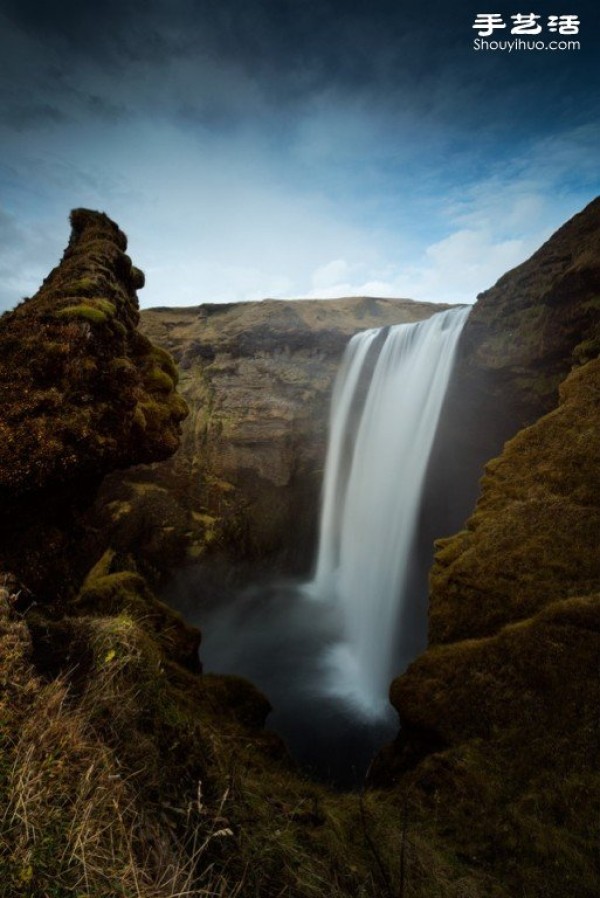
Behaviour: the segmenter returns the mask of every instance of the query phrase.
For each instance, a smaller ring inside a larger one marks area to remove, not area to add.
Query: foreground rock
[[[75,558],[68,559],[69,571],[64,563],[69,550],[68,534],[79,511],[90,504],[104,475],[120,467],[167,458],[179,447],[181,422],[188,413],[184,402],[175,390],[177,371],[168,353],[153,344],[136,329],[139,317],[136,289],[143,286],[144,277],[126,254],[126,237],[106,216],[80,209],[72,213],[72,235],[61,264],[51,272],[37,294],[0,319],[0,529],[0,565],[26,577],[31,588],[43,587],[56,566],[55,588],[72,578]]]

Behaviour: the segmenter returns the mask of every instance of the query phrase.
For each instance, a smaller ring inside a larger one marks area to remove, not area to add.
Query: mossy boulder
[[[124,255],[125,237],[107,216],[78,209],[71,215],[72,235],[60,265],[48,276],[37,294],[0,319],[0,389],[4,408],[0,449],[0,496],[6,501],[89,472],[101,475],[119,466],[166,457],[178,446],[180,423],[186,414],[185,404],[173,393],[176,381],[173,362],[164,351],[156,348],[136,330],[139,317],[137,297],[128,275],[132,263]],[[160,426],[146,427],[141,434],[135,422],[135,408],[154,405],[153,418],[160,418]],[[114,359],[129,361],[128,377],[122,379]],[[73,302],[73,285],[85,285],[85,299]],[[101,248],[96,244],[102,234]]]
[[[168,658],[194,671],[200,671],[198,652],[200,641],[200,631],[184,623],[182,617],[155,597],[139,574],[129,571],[111,571],[111,564],[115,554],[112,550],[108,550],[93,571],[88,575],[79,594],[71,604],[72,613],[111,617],[125,615],[136,620],[141,628],[149,631]]]

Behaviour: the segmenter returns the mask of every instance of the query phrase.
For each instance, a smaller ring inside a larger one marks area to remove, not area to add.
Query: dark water
[[[395,735],[399,724],[391,706],[377,719],[368,719],[349,704],[325,691],[328,650],[339,642],[340,624],[334,609],[326,603],[307,598],[299,584],[273,583],[206,596],[208,571],[199,567],[179,573],[165,597],[171,606],[179,609],[189,622],[201,627],[203,635],[201,657],[206,672],[239,675],[251,680],[268,698],[273,708],[266,726],[280,735],[297,761],[315,778],[342,788],[361,785],[373,755]]]

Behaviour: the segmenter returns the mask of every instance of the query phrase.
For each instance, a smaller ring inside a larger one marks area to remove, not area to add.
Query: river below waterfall
[[[268,697],[273,709],[266,725],[281,736],[300,765],[316,778],[341,788],[351,788],[361,785],[372,757],[383,744],[393,738],[397,730],[397,716],[387,702],[381,702],[380,712],[375,718],[362,716],[344,699],[323,689],[327,680],[328,654],[338,645],[343,633],[339,610],[328,604],[317,609],[300,584],[276,582],[258,584],[240,591],[221,594],[217,601],[206,602],[198,609],[194,599],[203,588],[206,570],[199,566],[180,573],[171,585],[167,601],[182,611],[188,620],[202,628],[203,636],[200,652],[205,672],[233,674],[247,678]]]

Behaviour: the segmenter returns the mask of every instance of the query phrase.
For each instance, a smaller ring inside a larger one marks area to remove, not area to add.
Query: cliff
[[[105,215],[76,209],[71,215],[72,235],[61,263],[48,276],[37,294],[0,319],[0,509],[0,566],[26,578],[32,588],[43,588],[55,564],[61,569],[53,585],[73,575],[73,559],[63,564],[69,549],[67,534],[79,509],[89,506],[104,475],[119,467],[166,458],[179,446],[180,424],[188,410],[175,390],[177,371],[170,356],[136,330],[139,317],[136,289],[142,287],[145,279],[126,254],[126,237]]]
[[[443,815],[446,836],[459,852],[483,869],[495,867],[512,894],[593,896],[599,883],[592,847],[598,820],[598,770],[600,683],[600,366],[598,341],[600,282],[600,204],[597,200],[565,226],[528,262],[508,274],[479,298],[465,334],[459,381],[488,371],[492,409],[499,389],[507,391],[502,403],[528,418],[554,404],[554,408],[510,438],[499,457],[487,463],[478,501],[462,532],[439,542],[431,577],[429,648],[391,687],[391,699],[399,714],[401,730],[396,742],[381,754],[372,772],[373,780],[412,789],[418,813]]]
[[[556,406],[558,386],[574,364],[581,364],[596,357],[600,348],[600,301],[597,294],[600,269],[598,234],[600,226],[600,198],[597,198],[558,230],[530,259],[505,275],[494,286],[479,296],[464,332],[462,357],[459,361],[459,377],[465,384],[476,381],[495,397],[496,402],[511,407],[521,424]]]
[[[180,388],[191,412],[183,426],[182,448],[170,462],[106,480],[98,504],[99,523],[119,546],[134,548],[150,574],[159,576],[175,564],[210,559],[213,565],[223,558],[223,577],[231,575],[232,563],[275,568],[289,572],[305,571],[312,560],[327,436],[330,393],[339,361],[350,336],[357,330],[419,320],[447,307],[408,301],[357,297],[338,300],[297,300],[201,306],[197,308],[146,310],[140,322],[145,334],[173,354],[181,370]]]
[[[600,223],[600,199],[596,199],[559,229],[530,259],[506,274],[491,288],[478,297],[463,332],[432,458],[432,466],[457,485],[450,496],[453,512],[436,516],[443,530],[427,532],[425,539],[430,543],[443,532],[451,532],[462,524],[472,510],[479,493],[479,477],[486,462],[498,454],[506,440],[557,406],[559,386],[572,368],[596,357],[600,348],[600,256],[598,242]],[[443,486],[433,475],[430,485],[429,510],[441,504],[436,497]]]

